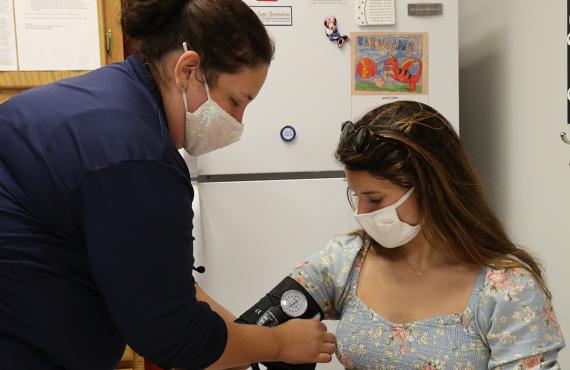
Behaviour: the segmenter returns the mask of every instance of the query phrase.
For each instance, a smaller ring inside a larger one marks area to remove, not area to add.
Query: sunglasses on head
[[[345,121],[341,126],[340,142],[343,143],[347,140],[354,138],[353,142],[354,142],[353,148],[355,152],[364,152],[369,149],[372,144],[383,139],[379,136],[374,134],[369,128],[365,126],[361,126],[355,129],[355,126],[352,121]]]

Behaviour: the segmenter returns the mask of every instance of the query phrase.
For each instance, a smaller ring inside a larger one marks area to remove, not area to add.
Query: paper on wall
[[[92,70],[101,66],[97,1],[93,0],[18,0],[14,3],[15,7],[16,31],[20,71],[71,70]]]
[[[355,0],[355,20],[356,24],[361,26],[374,25],[391,25],[395,24],[395,0]]]
[[[318,4],[342,4],[346,3],[346,0],[311,0],[311,3]]]
[[[396,32],[351,32],[352,95],[418,95],[427,94],[429,90],[428,39],[428,33]]]
[[[265,26],[292,26],[293,24],[292,6],[249,6],[256,14]]]
[[[415,101],[427,104],[430,104],[429,95],[387,95],[379,97],[380,96],[362,95],[353,95],[351,98],[351,119],[356,120],[360,118],[365,114],[376,107],[396,101],[403,100]]]
[[[0,0],[0,71],[17,71],[18,67],[17,62],[17,54],[15,32],[13,0]]]

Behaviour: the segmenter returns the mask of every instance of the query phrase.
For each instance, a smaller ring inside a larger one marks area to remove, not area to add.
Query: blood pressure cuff
[[[307,319],[313,318],[318,314],[323,317],[323,313],[318,304],[302,285],[290,277],[286,277],[268,293],[249,309],[240,316],[235,322],[243,324],[256,324],[263,315],[270,310],[274,312],[279,311],[281,315],[275,315],[279,325],[291,319],[291,318],[284,314],[280,308],[281,295],[289,290],[297,290],[301,292],[306,296],[308,305],[306,312],[298,318]],[[316,364],[293,365],[281,362],[272,362],[268,363],[263,363],[269,370],[308,370],[315,369]],[[259,368],[256,363],[251,366],[255,369]]]

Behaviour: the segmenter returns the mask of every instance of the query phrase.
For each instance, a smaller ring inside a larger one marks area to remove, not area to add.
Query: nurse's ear
[[[176,85],[179,89],[184,90],[188,87],[190,78],[193,74],[196,79],[198,69],[199,71],[200,61],[200,57],[198,53],[193,50],[189,50],[182,53],[177,62],[174,69],[174,76]]]

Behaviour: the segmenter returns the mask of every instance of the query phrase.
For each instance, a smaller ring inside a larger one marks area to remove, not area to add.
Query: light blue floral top
[[[531,274],[524,269],[495,270],[488,267],[482,268],[464,313],[436,317],[405,324],[397,324],[386,320],[361,301],[356,294],[356,286],[363,261],[369,245],[364,245],[359,237],[348,235],[333,239],[325,249],[298,265],[291,275],[296,280],[303,285],[318,303],[325,314],[325,319],[340,320],[337,331],[337,358],[347,369],[391,369],[398,370],[415,369],[424,370],[447,369],[475,370],[484,369],[560,369],[557,359],[558,351],[565,346],[564,340],[550,302]]]

